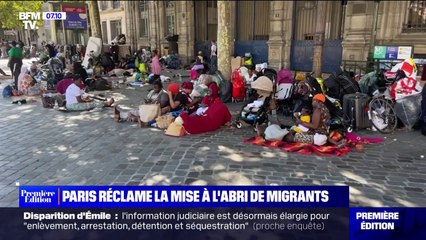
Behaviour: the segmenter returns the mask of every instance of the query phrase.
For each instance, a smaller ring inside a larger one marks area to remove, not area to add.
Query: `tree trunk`
[[[91,36],[94,37],[102,38],[101,25],[99,10],[98,2],[96,1],[87,1],[88,5],[89,13],[90,17],[91,21],[90,19]],[[102,40],[105,41],[105,39]]]
[[[327,2],[325,1],[317,1],[317,7],[316,24],[314,40],[314,46],[313,67],[313,71],[317,77],[321,77],[322,75],[322,67],[323,49],[324,43],[325,25],[326,8]]]
[[[218,24],[217,43],[218,61],[217,59],[218,65],[218,69],[222,74],[225,79],[229,79],[231,72],[231,63],[230,59],[231,53],[231,33],[230,29],[231,25],[231,1],[228,0],[224,1],[217,1],[218,11]]]

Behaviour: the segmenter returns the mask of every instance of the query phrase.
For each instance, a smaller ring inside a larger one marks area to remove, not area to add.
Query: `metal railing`
[[[343,70],[349,72],[354,72],[355,75],[359,75],[358,74],[362,75],[366,73],[367,63],[369,62],[365,61],[346,60],[343,60],[342,63]]]

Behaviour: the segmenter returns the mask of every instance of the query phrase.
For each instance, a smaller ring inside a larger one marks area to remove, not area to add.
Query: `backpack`
[[[3,89],[3,93],[2,94],[4,98],[8,98],[12,96],[13,95],[12,91],[13,93],[13,88],[9,85],[7,86]]]

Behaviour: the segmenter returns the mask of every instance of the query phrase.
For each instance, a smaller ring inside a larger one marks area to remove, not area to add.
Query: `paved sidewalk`
[[[147,128],[141,129],[130,123],[114,123],[112,109],[96,112],[66,113],[42,108],[40,101],[20,106],[11,104],[11,99],[1,98],[0,106],[0,206],[18,206],[16,182],[29,185],[179,185],[183,184],[206,185],[268,185],[272,184],[287,185],[351,185],[350,196],[351,206],[426,206],[426,160],[420,156],[426,154],[425,137],[418,132],[407,132],[402,130],[392,135],[385,135],[386,143],[368,146],[365,153],[351,153],[344,157],[332,157],[306,156],[288,153],[273,149],[245,144],[241,139],[253,136],[252,128],[234,129],[224,128],[215,132],[178,138],[165,136],[161,130]],[[114,92],[106,92],[107,97],[113,96],[121,106],[130,108],[135,107],[141,102],[149,87],[137,88],[126,87]],[[234,113],[240,109],[241,104],[227,104]],[[0,92],[6,84],[2,81],[0,87]]]

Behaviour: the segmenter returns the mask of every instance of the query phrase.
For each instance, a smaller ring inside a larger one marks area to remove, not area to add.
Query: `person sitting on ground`
[[[205,60],[203,54],[203,52],[201,51],[199,51],[196,59],[196,62],[198,58],[200,62],[202,64],[204,64]]]
[[[98,62],[97,64],[96,62],[96,65],[93,70],[93,74],[94,76],[98,76],[105,75],[105,70],[101,63],[102,62]]]
[[[301,122],[308,123],[312,122],[311,121],[312,108],[310,106],[306,105],[307,106],[303,106],[301,112],[296,112],[294,115],[295,118],[300,118]],[[292,126],[290,129],[290,133],[294,134],[295,133],[309,132],[309,128],[306,127],[301,124],[297,124],[299,125]]]
[[[179,90],[179,85],[176,83],[171,83],[168,87],[167,92],[169,99],[170,114],[174,117],[177,117],[183,110],[187,103],[187,99],[185,95],[181,92]]]
[[[203,115],[208,109],[211,105],[218,101],[220,101],[219,96],[219,90],[216,84],[215,83],[211,83],[210,85],[209,83],[208,93],[202,100],[202,101],[196,113],[196,115]]]
[[[209,95],[205,96],[203,100],[203,106],[207,107],[202,113],[194,114],[190,115],[185,112],[182,112],[179,117],[174,120],[178,123],[182,124],[186,132],[191,134],[195,134],[207,132],[214,131],[218,129],[227,123],[231,120],[231,115],[227,106],[222,103],[218,97],[218,88],[216,84],[209,84]]]
[[[193,90],[193,83],[191,82],[185,82],[181,84],[182,88],[182,92],[186,98],[187,102],[186,107],[186,111],[190,114],[196,111],[198,107],[198,103],[193,101],[191,94]]]
[[[60,80],[56,86],[56,91],[61,94],[64,95],[68,87],[74,82],[73,78],[74,74],[73,72],[67,72],[62,80]],[[85,86],[82,81],[82,83],[79,86],[79,88],[83,90],[85,87]]]
[[[91,57],[90,59],[89,57],[88,62],[87,70],[92,69],[92,73],[95,66],[94,61]]]
[[[115,100],[112,98],[108,101],[102,102],[95,101],[89,97],[84,96],[85,94],[83,90],[79,87],[82,83],[82,79],[80,75],[76,74],[73,77],[73,84],[69,85],[65,93],[66,102],[66,106],[67,110],[72,111],[79,111],[90,110],[96,108],[111,107]]]
[[[307,132],[295,133],[289,133],[284,137],[284,141],[289,142],[297,142],[314,144],[320,146],[321,146],[327,143],[329,125],[330,115],[329,111],[325,105],[326,98],[324,94],[316,94],[312,100],[312,105],[313,109],[312,120],[310,123],[303,122],[300,118],[300,116],[296,118],[296,123],[301,125],[309,129]]]
[[[128,69],[126,58],[122,57],[121,56],[120,61],[117,67],[117,68],[124,69]]]
[[[42,72],[37,66],[35,63],[32,63],[29,70],[28,74],[32,77],[34,84],[36,81],[37,76],[41,75],[42,73]]]
[[[73,65],[73,70],[74,74],[76,74],[80,75],[82,79],[84,84],[87,85],[88,74],[87,73],[86,68],[85,70],[81,64],[81,62],[74,62]]]
[[[27,73],[29,73],[27,65],[23,65],[21,68],[21,71],[18,77],[18,90],[20,94],[27,95],[28,93],[28,89],[32,86],[34,85],[32,77]]]
[[[144,101],[145,104],[160,104],[161,110],[161,114],[164,114],[168,112],[170,108],[169,107],[169,99],[167,93],[163,88],[162,82],[158,80],[153,83],[153,87],[154,87],[148,94]],[[142,123],[138,120],[140,119],[139,109],[135,109],[127,112],[122,111],[119,107],[118,104],[114,109],[114,118],[116,122],[121,122],[126,121],[137,122]],[[143,126],[142,124],[141,127]]]

